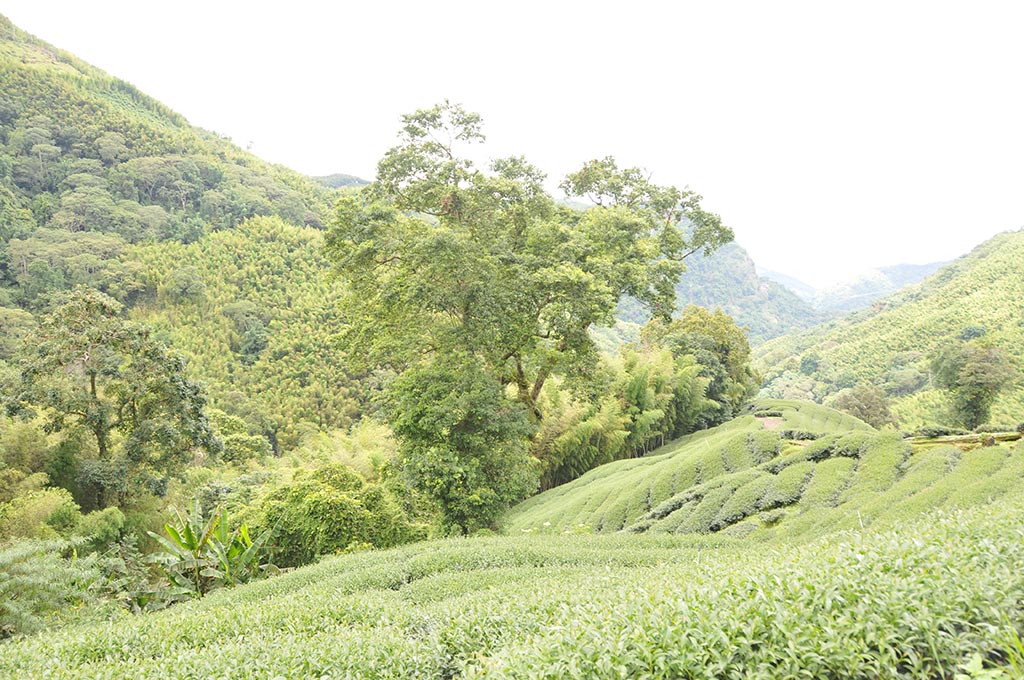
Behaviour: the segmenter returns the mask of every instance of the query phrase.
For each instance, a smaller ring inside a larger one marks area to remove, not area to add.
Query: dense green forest
[[[827,322],[803,300],[760,276],[722,217],[706,211],[694,191],[656,184],[646,171],[600,156],[561,179],[555,196],[543,171],[517,155],[478,165],[485,121],[450,101],[407,114],[372,183],[344,173],[314,179],[260,160],[134,88],[0,21],[0,675],[19,677],[584,677],[1015,677],[1024,670],[1021,526],[1024,396],[1018,368],[1024,349],[1024,232],[1000,235],[923,282],[846,319]]]

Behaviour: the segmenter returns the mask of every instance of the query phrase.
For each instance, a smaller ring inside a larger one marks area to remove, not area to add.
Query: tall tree
[[[147,327],[126,320],[119,316],[121,305],[110,297],[85,287],[60,296],[54,309],[41,320],[38,331],[21,356],[21,378],[18,392],[8,410],[39,409],[47,419],[47,431],[58,432],[82,426],[91,436],[96,446],[96,459],[87,464],[91,485],[98,487],[99,505],[125,501],[130,481],[166,476],[191,459],[196,448],[215,450],[219,444],[209,426],[204,409],[205,400],[198,385],[187,378],[183,360],[158,341]]]
[[[999,393],[1013,382],[1017,375],[1014,363],[1003,348],[991,346],[983,340],[974,340],[970,342],[948,345],[933,359],[931,367],[934,381],[937,386],[948,391],[952,399],[954,413],[964,426],[972,429],[988,421],[993,402]]]
[[[620,169],[611,158],[591,161],[560,184],[569,197],[590,199],[594,206],[582,211],[557,203],[544,189],[545,176],[521,157],[497,159],[483,172],[463,153],[463,148],[484,141],[479,116],[449,102],[405,116],[399,144],[380,160],[376,181],[360,194],[341,200],[326,248],[348,288],[342,342],[369,365],[387,365],[401,374],[415,370],[450,375],[472,372],[475,391],[489,381],[503,400],[508,387],[534,424],[543,416],[537,403],[547,379],[559,373],[571,384],[587,377],[596,365],[597,352],[589,332],[592,325],[610,324],[616,303],[624,294],[638,299],[659,316],[668,318],[674,307],[674,286],[687,255],[701,250],[710,251],[733,237],[717,216],[703,211],[694,193],[656,185],[638,168]],[[419,437],[415,428],[398,428],[409,436],[408,469],[416,470],[432,451],[429,437]],[[508,444],[524,435],[511,417],[503,440]],[[683,220],[691,224],[688,238],[678,226]],[[450,363],[452,356],[464,357],[457,370]],[[481,421],[463,422],[460,427],[481,427]],[[403,414],[395,411],[392,423],[400,425]],[[407,392],[401,408],[411,408]],[[416,384],[400,379],[398,387]]]
[[[428,355],[457,348],[480,358],[486,371],[502,384],[511,385],[532,416],[540,417],[535,403],[545,382],[552,374],[583,375],[593,366],[596,354],[589,332],[591,325],[610,323],[617,300],[630,294],[667,319],[674,307],[674,283],[684,269],[683,258],[700,250],[710,251],[733,237],[717,216],[701,210],[697,194],[655,185],[637,168],[619,169],[611,158],[589,162],[560,185],[570,197],[585,197],[596,205],[584,211],[557,204],[544,188],[545,175],[520,157],[495,160],[485,173],[459,154],[459,146],[483,141],[479,116],[447,103],[405,116],[400,145],[390,150],[379,163],[377,180],[365,193],[372,201],[351,197],[341,202],[326,248],[350,288],[345,339],[372,363],[387,363],[401,370]],[[694,225],[687,240],[678,226],[682,219]]]
[[[692,355],[701,367],[701,375],[710,380],[706,396],[715,404],[715,408],[706,412],[702,421],[705,426],[713,425],[732,417],[743,403],[753,396],[761,381],[749,365],[750,349],[746,334],[731,317],[720,310],[711,311],[691,304],[682,313],[680,317],[667,323],[655,318],[641,329],[641,344],[661,345],[670,349],[675,356]]]

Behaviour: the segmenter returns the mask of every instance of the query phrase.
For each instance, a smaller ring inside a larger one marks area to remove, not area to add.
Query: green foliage
[[[68,491],[56,488],[47,488],[19,495],[8,503],[0,505],[0,540],[20,538],[54,539],[62,536],[68,536],[79,521],[80,515],[79,508]]]
[[[93,435],[98,458],[82,463],[79,480],[96,488],[100,506],[124,502],[129,483],[139,484],[150,476],[167,476],[193,457],[193,448],[215,450],[220,446],[209,427],[204,411],[205,400],[197,384],[186,378],[183,361],[153,337],[149,329],[120,318],[121,305],[104,294],[87,289],[78,289],[61,297],[57,306],[41,320],[39,330],[22,357],[20,389],[8,407],[16,412],[38,407],[46,417],[47,431],[60,432],[81,428]]]
[[[94,560],[74,558],[72,545],[62,540],[24,540],[0,545],[0,639],[31,632],[45,627],[61,619],[74,619],[76,608],[93,603],[96,598],[90,592],[90,587],[102,578]]]
[[[367,545],[380,548],[394,546],[422,537],[422,530],[408,521],[391,495],[380,485],[365,482],[359,475],[344,465],[335,464],[320,468],[307,477],[275,489],[258,505],[256,526],[263,531],[273,531],[272,553],[274,562],[284,568],[311,563],[323,555],[340,553],[354,546]]]
[[[537,471],[533,460],[526,455],[526,438],[532,429],[526,411],[520,404],[506,399],[502,387],[472,360],[448,356],[406,371],[391,386],[390,418],[395,435],[399,438],[400,468],[412,487],[436,501],[446,523],[463,533],[492,526],[500,513],[533,491],[537,483]]]
[[[760,381],[749,365],[750,350],[746,335],[731,318],[720,310],[713,311],[689,305],[682,313],[681,317],[667,324],[654,320],[641,330],[641,342],[660,344],[669,348],[675,356],[692,355],[701,367],[701,375],[709,380],[706,397],[719,405],[717,410],[703,419],[703,426],[714,425],[732,417],[754,393]]]
[[[370,397],[378,380],[355,371],[345,353],[338,349],[334,336],[343,321],[338,310],[341,292],[322,253],[323,234],[310,228],[292,227],[275,218],[254,218],[229,231],[214,232],[191,244],[163,243],[134,246],[131,255],[142,263],[148,280],[162,281],[182,267],[195,269],[206,288],[203,302],[175,304],[165,299],[142,300],[132,311],[132,316],[166,332],[173,346],[185,356],[192,374],[206,383],[211,405],[245,421],[247,434],[266,438],[276,454],[299,446],[302,432],[310,426],[325,431],[349,428],[360,415],[374,410]]]
[[[193,501],[187,514],[183,515],[175,509],[177,525],[165,524],[166,537],[149,532],[164,550],[153,555],[153,561],[159,563],[172,585],[171,596],[200,597],[214,589],[246,582],[258,577],[273,566],[264,562],[272,530],[266,530],[251,539],[247,525],[243,524],[234,532],[230,532],[227,509],[222,508],[205,516],[198,502]]]
[[[546,390],[539,408],[544,415],[538,434],[532,440],[531,453],[545,466],[540,487],[548,488],[574,479],[593,467],[614,460],[646,454],[649,450],[700,427],[718,406],[704,397],[709,380],[699,375],[702,369],[689,354],[677,357],[668,349],[649,344],[621,347],[618,360],[604,358],[601,365],[608,384],[597,403],[589,405],[581,404],[565,391],[551,387]]]
[[[957,345],[949,345],[936,355],[932,362],[933,379],[938,386],[949,391],[958,420],[969,430],[987,421],[993,404],[999,392],[1012,383],[1017,374],[1013,361],[1004,349],[975,341]]]
[[[120,540],[123,536],[126,525],[126,519],[121,510],[115,507],[111,507],[89,513],[81,517],[75,528],[75,534],[84,538],[88,547],[94,550],[103,550]]]

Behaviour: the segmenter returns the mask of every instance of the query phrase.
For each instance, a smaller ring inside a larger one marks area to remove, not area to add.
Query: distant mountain
[[[868,307],[874,301],[896,292],[907,286],[917,284],[950,262],[946,261],[920,265],[910,264],[902,264],[872,269],[868,270],[849,280],[822,289],[818,289],[792,276],[779,272],[768,270],[759,270],[760,276],[778,283],[812,305],[814,309],[825,314],[840,315]]]
[[[346,187],[358,187],[368,185],[370,181],[352,175],[337,173],[329,175],[313,177],[312,179],[330,188],[335,189]]]
[[[676,286],[677,302],[681,308],[691,304],[711,308],[720,308],[735,319],[738,325],[747,329],[751,343],[756,344],[781,335],[808,328],[822,321],[826,318],[781,284],[758,275],[755,265],[746,251],[738,243],[729,243],[708,256],[694,255],[686,260],[687,267]],[[619,319],[635,323],[643,323],[647,318],[644,310],[636,301],[629,300],[620,305]]]
[[[868,270],[854,279],[817,291],[811,301],[817,310],[844,313],[867,307],[872,303],[909,285],[917,284],[950,262],[946,261],[921,265],[903,264]]]
[[[770,270],[763,270],[759,268],[757,273],[763,278],[774,281],[780,284],[804,300],[810,302],[813,300],[817,292],[816,288],[796,278],[783,273]]]
[[[765,379],[762,396],[808,399],[824,402],[841,390],[864,380],[883,388],[893,401],[893,410],[904,428],[948,421],[945,396],[930,386],[930,362],[940,349],[966,337],[980,337],[1020,360],[1024,355],[1024,230],[997,235],[916,285],[872,303],[871,307],[809,330],[770,341],[754,350],[755,363]],[[1002,394],[993,408],[992,420],[1013,425],[1024,419],[1024,386],[1019,383],[1016,390]]]

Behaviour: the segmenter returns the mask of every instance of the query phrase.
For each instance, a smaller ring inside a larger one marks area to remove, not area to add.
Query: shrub
[[[852,432],[845,435],[836,435],[820,438],[806,448],[806,456],[808,460],[817,461],[839,456],[858,458],[866,446],[874,440],[875,436],[867,432]]]
[[[310,563],[323,555],[344,552],[352,543],[367,543],[377,547],[390,547],[422,537],[423,532],[408,522],[398,505],[381,485],[367,483],[355,472],[343,465],[330,465],[318,470],[307,478],[282,486],[268,495],[258,510],[259,519],[254,522],[261,529],[274,528],[273,553],[276,565],[288,567]]]
[[[778,433],[780,438],[784,439],[802,441],[807,441],[816,440],[825,435],[820,433],[816,433],[803,430],[789,429],[778,431]]]
[[[121,510],[115,507],[111,507],[103,510],[95,511],[83,516],[76,527],[75,533],[85,539],[92,549],[101,550],[114,543],[121,538],[125,525],[125,517]]]
[[[912,433],[914,437],[923,437],[930,438],[968,434],[967,430],[939,425],[927,425],[919,428]]]
[[[1001,424],[995,424],[989,423],[980,425],[974,428],[973,432],[979,434],[986,433],[1009,432],[1013,431],[1015,429],[1009,425]]]
[[[78,507],[66,489],[50,488],[31,492],[19,497],[0,507],[0,538],[28,538],[51,539],[71,533],[81,516]]]

